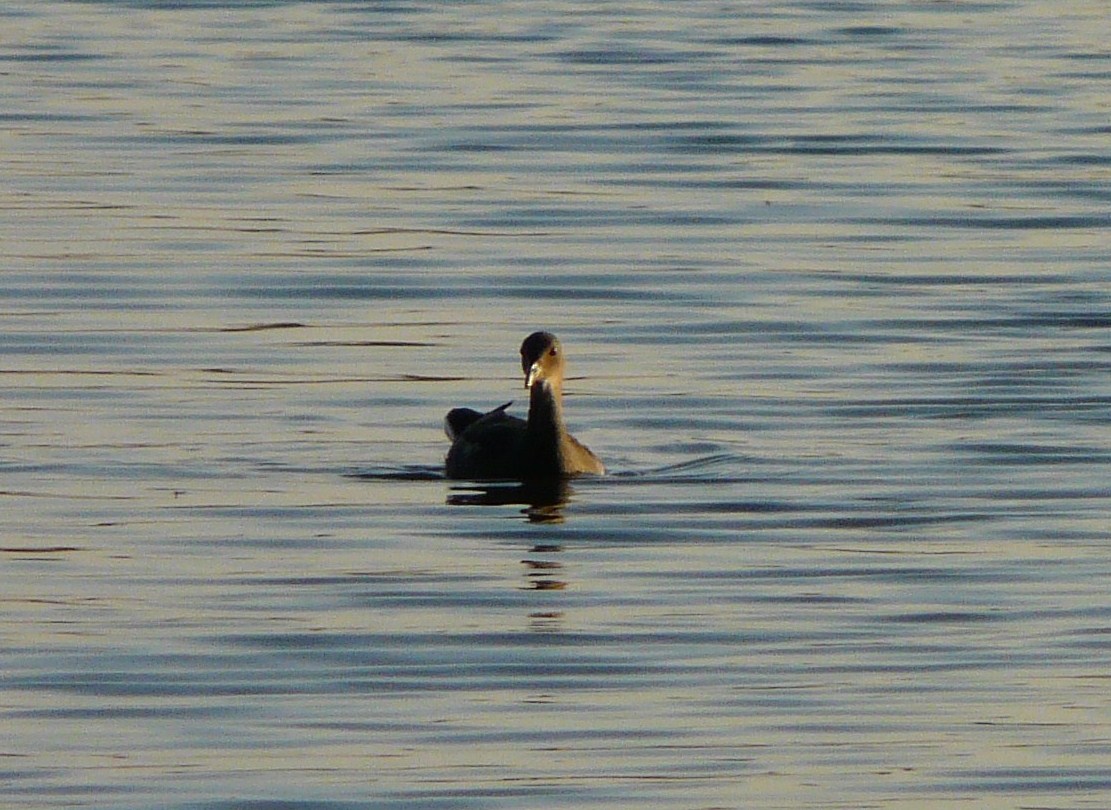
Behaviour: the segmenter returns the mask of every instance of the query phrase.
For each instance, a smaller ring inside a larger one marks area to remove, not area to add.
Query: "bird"
[[[485,413],[469,408],[454,408],[445,416],[445,431],[452,444],[445,460],[445,476],[450,479],[523,481],[564,478],[586,474],[604,475],[605,467],[596,455],[567,431],[562,418],[562,389],[565,365],[563,348],[554,334],[539,330],[526,337],[521,346],[521,362],[529,395],[529,407],[527,421],[506,413],[511,401]]]

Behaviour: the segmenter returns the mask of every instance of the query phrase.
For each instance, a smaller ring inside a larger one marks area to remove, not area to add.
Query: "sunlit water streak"
[[[371,807],[1102,807],[1109,803],[1111,381],[1106,9],[1102,5],[940,4],[645,4],[620,9],[580,4],[136,3],[13,3],[1,10],[5,266],[0,301],[0,601],[4,612],[0,763],[5,798],[24,807],[320,808]],[[614,473],[555,489],[443,481],[441,417],[453,405],[526,407],[515,349],[533,328],[556,330],[568,350],[567,419]]]

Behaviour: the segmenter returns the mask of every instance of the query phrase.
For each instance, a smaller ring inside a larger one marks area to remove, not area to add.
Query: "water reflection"
[[[448,505],[463,506],[492,506],[525,505],[523,512],[531,523],[560,523],[564,521],[563,508],[572,498],[574,492],[568,481],[561,479],[506,483],[470,484],[464,486],[453,486],[447,500]]]
[[[538,633],[555,633],[563,631],[565,627],[565,618],[563,613],[559,611],[538,611],[529,614],[528,628],[531,632]]]
[[[564,590],[567,586],[566,580],[558,578],[564,568],[563,563],[556,560],[531,557],[521,561],[526,570],[526,588],[534,590]],[[545,545],[533,547],[532,552],[545,554],[555,552],[562,552],[562,547]]]
[[[565,478],[521,483],[473,484],[464,487],[454,486],[446,502],[451,505],[487,506],[524,505],[522,512],[529,523],[557,525],[565,522],[564,508],[572,498],[573,490]],[[555,543],[537,543],[530,548],[530,556],[521,561],[524,568],[525,590],[564,590],[568,582],[560,576],[564,567],[563,563],[549,557],[553,554],[561,554],[564,547]]]

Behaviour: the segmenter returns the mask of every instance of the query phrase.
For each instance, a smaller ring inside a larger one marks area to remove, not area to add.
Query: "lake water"
[[[1105,808],[1111,805],[1111,38],[1104,1],[666,3],[16,2],[0,10],[0,228],[4,242],[0,312],[0,786],[7,807],[299,810],[365,808]],[[441,417],[453,405],[524,407],[519,341],[538,327],[558,333],[569,355],[566,412],[572,430],[604,459],[612,474],[548,493],[443,481]]]

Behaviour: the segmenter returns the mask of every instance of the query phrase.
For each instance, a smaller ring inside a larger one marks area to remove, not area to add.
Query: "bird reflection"
[[[454,487],[446,500],[448,504],[457,506],[510,505],[524,505],[522,512],[530,523],[545,524],[560,524],[566,519],[562,511],[574,493],[565,478],[532,481],[523,483],[475,484]],[[525,588],[532,590],[564,590],[568,583],[560,576],[563,572],[563,563],[547,558],[549,555],[562,553],[563,547],[557,544],[543,543],[533,545],[530,550],[532,556],[521,561],[525,569]],[[548,614],[548,619],[555,619],[557,614]]]
[[[563,631],[565,622],[564,614],[560,611],[539,611],[529,614],[529,618],[528,626],[531,631],[537,633],[558,633]]]
[[[449,505],[464,506],[490,506],[525,505],[523,512],[531,523],[562,523],[565,518],[562,511],[573,495],[573,491],[565,479],[557,478],[517,483],[485,484],[472,484],[465,487],[454,487],[446,500]]]
[[[563,563],[553,560],[533,558],[521,560],[526,569],[526,588],[536,590],[564,590],[568,585],[565,580],[557,578],[562,572]],[[539,549],[534,547],[534,551]]]
[[[564,590],[567,586],[566,580],[559,578],[563,573],[564,566],[562,562],[543,558],[548,555],[562,553],[564,547],[554,544],[536,544],[530,549],[531,557],[520,560],[525,569],[525,588],[533,590]]]

